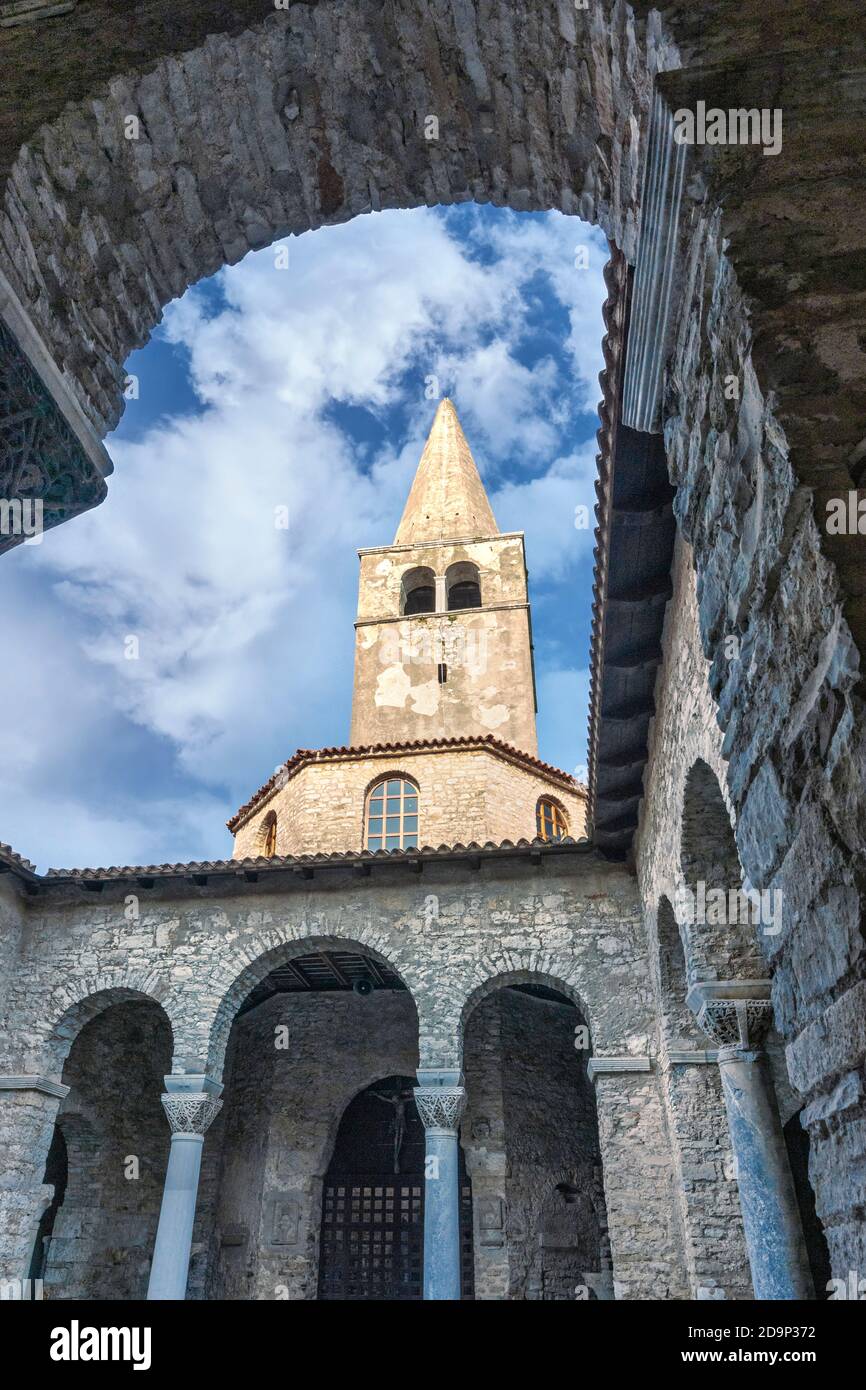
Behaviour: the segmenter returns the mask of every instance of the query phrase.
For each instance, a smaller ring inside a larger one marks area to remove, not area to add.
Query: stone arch
[[[537,984],[558,992],[574,1004],[585,1023],[591,1028],[588,1010],[578,987],[567,978],[568,972],[549,971],[530,967],[500,970],[489,975],[464,998],[455,1035],[458,1047],[462,1048],[466,1025],[472,1013],[484,999],[501,989],[520,984]]]
[[[412,566],[402,576],[400,586],[400,616],[408,616],[424,613],[434,613],[436,605],[436,577],[433,569],[428,566]]]
[[[85,100],[75,100],[33,133],[13,163],[0,220],[0,264],[98,434],[108,432],[120,417],[124,360],[146,341],[165,304],[195,281],[279,239],[372,210],[467,201],[490,202],[523,210],[556,208],[599,224],[630,259],[634,257],[640,150],[636,133],[645,121],[654,71],[678,65],[676,51],[657,24],[639,23],[623,0],[577,9],[561,0],[519,0],[490,12],[482,29],[472,6],[432,8],[421,0],[401,0],[391,8],[336,0],[314,6],[292,5],[235,36],[209,34],[193,51],[163,55],[145,72],[113,77]]]
[[[683,879],[691,889],[701,877],[710,886],[739,887],[742,881],[742,871],[731,819],[718,778],[707,762],[699,757],[691,766],[684,783],[681,829],[680,857]]]
[[[354,948],[396,973],[406,987],[417,1010],[420,987],[413,969],[395,955],[387,955],[380,948],[382,944],[375,930],[362,926],[351,936],[324,934],[293,937],[289,935],[275,944],[262,942],[259,951],[249,946],[245,953],[247,960],[245,965],[223,968],[221,980],[215,981],[213,991],[219,1001],[212,1013],[201,1025],[201,1032],[188,1035],[187,1042],[191,1057],[199,1059],[204,1071],[215,1079],[221,1077],[229,1034],[238,1010],[251,991],[279,965],[310,952],[318,950]]]
[[[609,1287],[610,1253],[597,1104],[587,1060],[589,1037],[577,1037],[574,1026],[585,1022],[584,998],[574,982],[559,973],[526,969],[502,971],[476,986],[465,1000],[461,1020],[462,1065],[467,1100],[460,1136],[479,1214],[475,1238],[476,1288],[482,1298],[573,1299],[577,1285],[588,1298]],[[514,987],[525,985],[544,986],[539,998]]]
[[[700,978],[711,980],[762,978],[767,974],[759,946],[759,932],[772,924],[766,920],[766,907],[759,895],[752,894],[744,880],[730,812],[716,772],[700,757],[692,765],[684,782],[680,833],[679,876],[676,894],[677,919],[685,929],[685,952],[690,984]]]
[[[445,575],[445,582],[448,611],[479,608],[483,605],[483,596],[481,584],[481,573],[477,565],[469,561],[459,561],[448,566]]]
[[[685,933],[678,922],[669,898],[663,895],[658,903],[656,943],[661,1025],[665,1043],[669,1045],[705,1048],[707,1040],[697,1026],[694,1016],[685,1000],[690,982]]]
[[[72,1045],[87,1023],[112,1006],[131,1001],[149,1002],[158,1005],[166,1016],[171,1032],[175,1037],[177,1020],[167,1002],[165,983],[155,972],[118,971],[112,976],[104,973],[96,979],[81,982],[81,992],[74,997],[64,988],[56,991],[50,1008],[45,1011],[48,1021],[48,1029],[42,1045],[41,1069],[51,1075],[60,1076]],[[116,983],[108,982],[115,977]]]
[[[276,837],[278,821],[276,811],[271,809],[262,816],[257,827],[253,849],[253,854],[249,857],[272,857],[276,852]],[[270,847],[273,842],[273,848]]]
[[[87,1017],[72,1040],[62,1073],[62,1084],[69,1089],[56,1114],[55,1130],[66,1144],[66,1180],[62,1198],[54,1206],[44,1277],[53,1297],[70,1299],[140,1297],[144,1293],[164,1182],[168,1132],[162,1105],[163,1079],[172,1062],[173,1035],[169,1018],[159,1001],[129,989],[88,1003]],[[47,1159],[44,1181],[50,1180]]]
[[[339,1128],[350,1105],[363,1093],[379,1081],[387,1079],[393,1072],[383,1071],[381,1065],[370,1068],[361,1075],[361,1079],[353,1078],[351,1088],[346,1097],[340,1104],[331,1117],[327,1135],[322,1146],[321,1167],[321,1177],[326,1172],[332,1158]]]

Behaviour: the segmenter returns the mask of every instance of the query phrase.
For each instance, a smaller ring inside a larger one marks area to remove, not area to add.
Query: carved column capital
[[[418,1073],[423,1085],[413,1090],[418,1111],[426,1130],[440,1130],[456,1135],[466,1102],[466,1091],[459,1073],[443,1073],[442,1083],[437,1084],[436,1079],[428,1073]]]
[[[204,1135],[222,1106],[222,1100],[203,1093],[163,1094],[161,1100],[173,1134],[178,1133]]]
[[[773,1012],[770,996],[771,986],[769,980],[747,980],[741,981],[702,982],[693,985],[687,994],[687,1003],[696,1015],[698,1024],[720,1050],[718,1061],[723,1062],[735,1056],[760,1049],[773,1022]]]
[[[162,1095],[161,1100],[173,1134],[204,1135],[222,1106],[222,1101],[219,1097],[222,1090],[222,1085],[204,1074],[182,1074],[165,1076],[166,1093]]]

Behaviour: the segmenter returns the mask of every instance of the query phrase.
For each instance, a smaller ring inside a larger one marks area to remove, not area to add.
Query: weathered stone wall
[[[307,764],[291,774],[286,784],[262,802],[236,832],[233,852],[235,859],[263,855],[267,816],[272,812],[277,816],[276,854],[283,855],[360,851],[364,844],[364,817],[367,792],[380,777],[405,775],[419,787],[419,844],[428,845],[513,842],[536,837],[536,808],[539,797],[550,794],[565,809],[569,835],[577,840],[585,834],[585,800],[565,778],[555,779],[491,750],[442,750],[332,758]]]
[[[178,880],[148,889],[137,882],[109,884],[98,897],[57,884],[53,903],[43,898],[28,902],[26,944],[11,985],[4,1027],[4,1071],[57,1075],[83,1020],[136,992],[161,1004],[175,1032],[172,1071],[208,1070],[219,1078],[232,1020],[249,991],[275,966],[320,944],[354,942],[389,962],[407,984],[418,1010],[422,1065],[460,1066],[463,1023],[478,1003],[502,984],[537,979],[575,999],[590,1027],[595,1055],[645,1056],[653,1029],[652,990],[634,881],[626,870],[573,849],[534,866],[526,855],[476,861],[479,867],[427,859],[422,879],[398,865],[375,866],[369,877],[357,879],[348,867],[317,871],[311,885],[288,869],[252,884],[242,875],[213,880],[213,888]],[[650,1296],[655,1287],[681,1288],[680,1275],[657,1273],[680,1257],[658,1233],[670,1206],[657,1180],[666,1167],[664,1119],[655,1075],[601,1077],[598,1082],[602,1164],[614,1195],[608,1194],[612,1254],[624,1296]],[[42,1177],[52,1127],[43,1120],[25,1126],[24,1091],[3,1096],[4,1143],[22,1159],[1,1199],[24,1218],[32,1209]],[[21,1237],[0,1212],[4,1265],[20,1260]],[[130,895],[139,898],[139,920],[127,921]],[[318,1061],[325,1067],[337,1043],[331,1038]],[[257,1158],[270,1181],[270,1150]],[[195,1274],[198,1288],[205,1287],[200,1263]]]
[[[473,1186],[476,1299],[574,1300],[578,1287],[596,1290],[596,1282],[610,1284],[606,1220],[594,1096],[586,1075],[586,1055],[575,1050],[574,1028],[580,1017],[573,1006],[540,1000],[509,989],[490,996],[471,1014],[466,1030],[464,1061],[468,1104],[462,1127],[462,1141]]]
[[[843,611],[846,596],[823,550],[808,491],[799,480],[786,437],[755,375],[751,313],[722,249],[719,217],[693,209],[681,317],[666,402],[666,438],[673,481],[679,486],[675,508],[697,559],[700,639],[711,659],[710,684],[724,732],[725,784],[737,816],[736,839],[745,875],[755,887],[782,893],[782,930],[759,938],[773,973],[774,1016],[786,1044],[791,1082],[810,1101],[803,1115],[812,1137],[810,1172],[834,1262],[834,1273],[866,1266],[862,1171],[866,1142],[866,1115],[861,1072],[866,1049],[863,1002],[866,992],[863,916],[866,808],[866,736],[859,656]],[[725,389],[734,379],[738,394]]]
[[[581,1018],[574,1008],[513,993],[498,996],[502,1020],[503,1094],[508,1175],[507,1196],[509,1230],[510,1298],[540,1297],[546,1300],[574,1300],[577,1288],[602,1273],[607,1222],[600,1180],[601,1163],[594,1092],[586,1074],[586,1049],[576,1049],[575,1027]]]
[[[20,895],[12,878],[8,875],[0,875],[0,1016],[2,1012],[8,982],[13,972],[15,959],[19,950],[23,921],[23,916]]]
[[[281,237],[378,208],[488,200],[521,209],[554,207],[599,223],[633,256],[640,167],[638,134],[653,70],[677,61],[652,20],[647,41],[624,4],[595,4],[582,12],[567,0],[517,0],[509,5],[452,7],[411,0],[384,8],[373,0],[323,0],[315,5],[295,4],[232,38],[217,34],[157,63],[142,76],[131,61],[96,92],[29,135],[9,177],[0,225],[0,263],[98,430],[105,432],[118,421],[124,361],[146,340],[164,305],[200,278]],[[139,121],[138,139],[125,138],[125,122],[130,115]],[[424,138],[427,116],[438,119],[438,139]]]
[[[686,1001],[687,969],[680,931],[668,898],[661,898],[657,913],[647,913],[648,940],[657,946],[654,959],[659,1005],[659,1060],[673,1159],[672,1202],[678,1211],[691,1296],[700,1299],[751,1299],[752,1289],[737,1184],[719,1069]]]
[[[656,715],[651,728],[644,798],[636,844],[636,866],[646,915],[647,945],[657,991],[659,1025],[658,1054],[675,1169],[671,1199],[678,1212],[692,1297],[751,1298],[745,1240],[718,1066],[705,1055],[711,1041],[701,1032],[684,1000],[688,986],[698,979],[722,979],[764,974],[757,950],[757,928],[734,925],[719,928],[685,922],[677,890],[699,878],[713,882],[719,871],[729,887],[739,886],[739,867],[730,865],[730,803],[727,799],[721,730],[708,682],[708,665],[700,645],[695,576],[690,547],[679,538],[675,548],[672,597],[665,616],[662,668],[655,695]],[[705,838],[692,837],[684,873],[682,840],[690,775],[697,766],[716,776],[719,804],[725,813],[726,827],[718,827],[717,807],[699,803],[695,817]],[[671,1052],[694,1054],[688,1062],[671,1060]]]

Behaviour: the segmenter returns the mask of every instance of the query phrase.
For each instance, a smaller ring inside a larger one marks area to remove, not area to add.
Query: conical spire
[[[438,407],[395,538],[396,545],[436,540],[496,536],[499,531],[483,485],[453,404],[445,397]]]

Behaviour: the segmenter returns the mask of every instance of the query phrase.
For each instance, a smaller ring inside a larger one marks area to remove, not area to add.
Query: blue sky
[[[0,769],[0,837],[43,868],[155,863],[227,856],[232,844],[223,822],[295,750],[348,741],[359,547],[391,542],[440,394],[454,398],[501,530],[525,530],[536,647],[540,756],[572,772],[585,762],[593,530],[574,527],[575,507],[593,507],[606,244],[599,232],[560,214],[522,214],[471,205],[367,215],[254,253],[172,303],[150,342],[127,363],[139,389],[107,445],[116,465],[103,506],[4,557],[3,637],[10,661],[0,700],[12,746]],[[274,526],[274,508],[288,507],[288,529]]]

